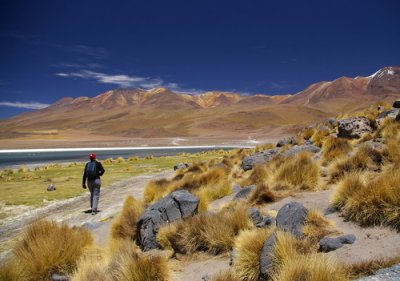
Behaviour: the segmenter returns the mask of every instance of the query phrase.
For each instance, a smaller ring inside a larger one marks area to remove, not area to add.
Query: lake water
[[[49,163],[82,162],[87,161],[89,153],[95,153],[100,161],[111,157],[113,158],[122,157],[126,158],[131,156],[144,157],[149,155],[156,156],[173,156],[182,153],[195,153],[205,151],[220,149],[231,149],[236,147],[212,146],[194,146],[190,147],[152,147],[118,148],[99,148],[57,149],[36,149],[14,150],[0,150],[0,168],[13,168],[21,165],[32,166],[41,165]]]

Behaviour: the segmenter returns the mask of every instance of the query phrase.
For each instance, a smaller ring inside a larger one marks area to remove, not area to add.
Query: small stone
[[[273,216],[268,215],[263,218],[263,219],[260,223],[256,224],[257,225],[255,226],[260,228],[274,225],[276,222],[275,218],[271,217]]]
[[[53,185],[49,185],[47,188],[47,191],[55,191],[56,189],[57,188]]]
[[[356,236],[352,234],[347,234],[349,235],[345,235],[338,237],[338,238],[342,244],[353,244],[356,240]]]
[[[53,274],[52,273],[51,280],[54,281],[69,281],[69,278],[66,276],[59,274],[55,274],[57,273]]]
[[[328,252],[336,250],[342,247],[343,245],[340,240],[341,239],[336,238],[324,237],[325,238],[321,239],[319,244],[320,246],[319,251],[327,253]]]
[[[203,281],[210,281],[211,280],[211,276],[208,274],[206,274],[202,276],[201,279]]]
[[[248,213],[250,218],[252,222],[256,225],[262,222],[263,221],[263,217],[259,211],[256,207],[252,207],[252,208],[248,210]]]

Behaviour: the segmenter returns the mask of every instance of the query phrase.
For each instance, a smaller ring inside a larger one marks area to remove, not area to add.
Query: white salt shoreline
[[[109,151],[132,150],[150,150],[173,149],[200,149],[202,148],[207,149],[242,148],[254,148],[254,146],[236,145],[210,145],[206,146],[161,146],[149,147],[145,146],[137,147],[102,147],[80,148],[54,148],[32,149],[0,149],[0,153],[27,153],[50,152],[78,152],[83,151],[81,152],[88,151]]]

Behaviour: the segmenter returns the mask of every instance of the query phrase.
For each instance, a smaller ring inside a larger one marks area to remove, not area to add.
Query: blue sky
[[[335,79],[342,76],[370,75],[383,66],[400,65],[400,2],[395,0],[365,1],[338,0],[334,1],[220,1],[216,0],[186,1],[151,0],[141,1],[42,1],[0,0],[0,118],[5,118],[52,103],[63,97],[94,96],[108,90],[123,87],[149,88],[163,86],[174,90],[194,93],[209,90],[232,91],[249,94],[261,93],[270,94],[295,93],[315,82]]]

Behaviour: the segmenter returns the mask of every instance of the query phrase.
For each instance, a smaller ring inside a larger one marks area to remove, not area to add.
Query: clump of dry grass
[[[390,267],[398,263],[400,263],[400,256],[396,256],[394,257],[385,259],[381,259],[365,261],[359,263],[347,265],[346,270],[351,278],[351,280],[354,280],[360,278],[364,276],[368,276],[374,274],[377,270]]]
[[[258,184],[254,190],[251,193],[248,200],[250,203],[259,204],[267,203],[276,201],[277,197],[277,194],[266,185],[264,184]]]
[[[309,211],[307,215],[306,222],[303,228],[303,232],[305,236],[306,237],[312,241],[316,241],[317,242],[324,237],[329,234],[334,232],[332,228],[334,224],[334,223],[326,218],[318,211],[314,209],[313,209]]]
[[[230,270],[226,271],[220,272],[212,276],[211,281],[241,281],[241,279],[236,275],[234,271]]]
[[[126,240],[113,240],[112,245],[109,246],[108,252],[100,251],[95,251],[86,255],[80,259],[77,270],[72,277],[71,281],[112,281],[116,280],[121,281],[139,281],[158,280],[163,281],[169,279],[169,269],[166,256],[156,254],[142,253],[135,244]]]
[[[235,241],[235,248],[237,252],[234,267],[235,271],[241,280],[255,281],[259,280],[260,276],[260,254],[263,247],[264,243],[269,236],[273,233],[274,229],[253,229],[249,230],[245,230],[241,232]]]
[[[173,250],[178,253],[191,254],[197,251],[204,251],[215,255],[230,250],[233,244],[234,238],[241,230],[249,228],[250,224],[247,212],[247,206],[243,204],[239,204],[225,208],[216,213],[201,213],[185,220],[174,222],[173,224],[162,227],[157,235],[157,239],[162,247]]]
[[[163,194],[165,194],[168,190],[171,183],[169,180],[165,179],[161,179],[157,180],[152,180],[148,182],[145,188],[144,193],[144,200],[146,203],[150,203],[155,201],[161,198]]]
[[[282,186],[286,186],[288,190],[289,189],[314,190],[318,190],[318,184],[320,172],[319,171],[319,166],[316,162],[312,160],[310,154],[305,152],[301,152],[296,155],[291,157],[288,157],[277,170],[274,175],[274,181],[277,185],[278,183]]]
[[[321,147],[324,140],[330,134],[329,130],[323,129],[316,129],[314,133],[310,139],[313,143],[315,145]]]
[[[361,172],[367,170],[379,170],[382,164],[384,159],[382,153],[369,145],[365,144],[359,147],[355,154],[350,157],[345,159],[341,159],[333,163],[329,168],[330,172],[330,178],[329,182],[332,183],[336,182],[343,177],[346,173],[357,172]]]
[[[400,134],[399,135],[400,129],[400,123],[395,120],[396,119],[387,118],[381,122],[381,125],[375,134],[375,137],[383,137],[386,142],[392,140],[399,140]]]
[[[289,233],[278,231],[276,234],[276,242],[273,251],[273,259],[274,267],[271,273],[272,280],[281,280],[285,281],[300,280],[313,281],[332,280],[336,280],[340,281],[344,280],[348,280],[345,270],[332,260],[325,255],[316,253],[317,249],[315,242],[309,239],[297,239]],[[315,216],[312,214],[313,220],[315,220]],[[316,220],[320,221],[320,217]]]
[[[348,140],[331,136],[329,136],[323,141],[322,150],[322,158],[323,164],[327,164],[333,160],[346,156],[352,149],[352,147]]]
[[[353,174],[343,180],[338,186],[332,198],[333,205],[338,207],[343,215],[350,220],[354,221],[366,226],[373,225],[388,225],[400,231],[400,191],[398,187],[400,180],[400,174],[397,167],[387,167],[382,173],[375,175],[370,179],[364,183]]]
[[[332,259],[322,254],[313,254],[309,255],[298,255],[293,258],[289,259],[281,265],[276,273],[272,276],[272,280],[277,281],[291,281],[295,280],[308,281],[324,281],[328,280],[333,281],[345,281],[349,280],[347,276],[346,271],[336,262]]]
[[[136,224],[141,214],[143,213],[144,209],[143,203],[134,199],[132,196],[128,196],[125,200],[121,213],[119,215],[113,223],[111,229],[111,234],[112,238],[117,239],[129,239],[135,242],[137,234],[137,226]]]
[[[269,178],[269,174],[267,170],[267,166],[262,164],[258,164],[260,165],[256,165],[251,171],[250,177],[249,175],[247,184],[254,184],[258,185],[261,184],[265,184],[267,183]]]
[[[81,255],[84,253],[85,249],[93,244],[93,240],[89,232],[82,228],[72,228],[66,225],[59,225],[55,222],[43,221],[37,221],[30,225],[27,229],[21,241],[16,244],[12,252],[13,256],[10,261],[9,267],[13,273],[17,272],[19,276],[19,280],[47,280],[50,275],[54,273],[62,273],[66,274],[70,273],[76,268],[76,264]]]
[[[313,127],[307,127],[309,128],[304,128],[300,133],[300,137],[301,137],[305,140],[309,140],[314,134],[316,131],[317,130]]]

